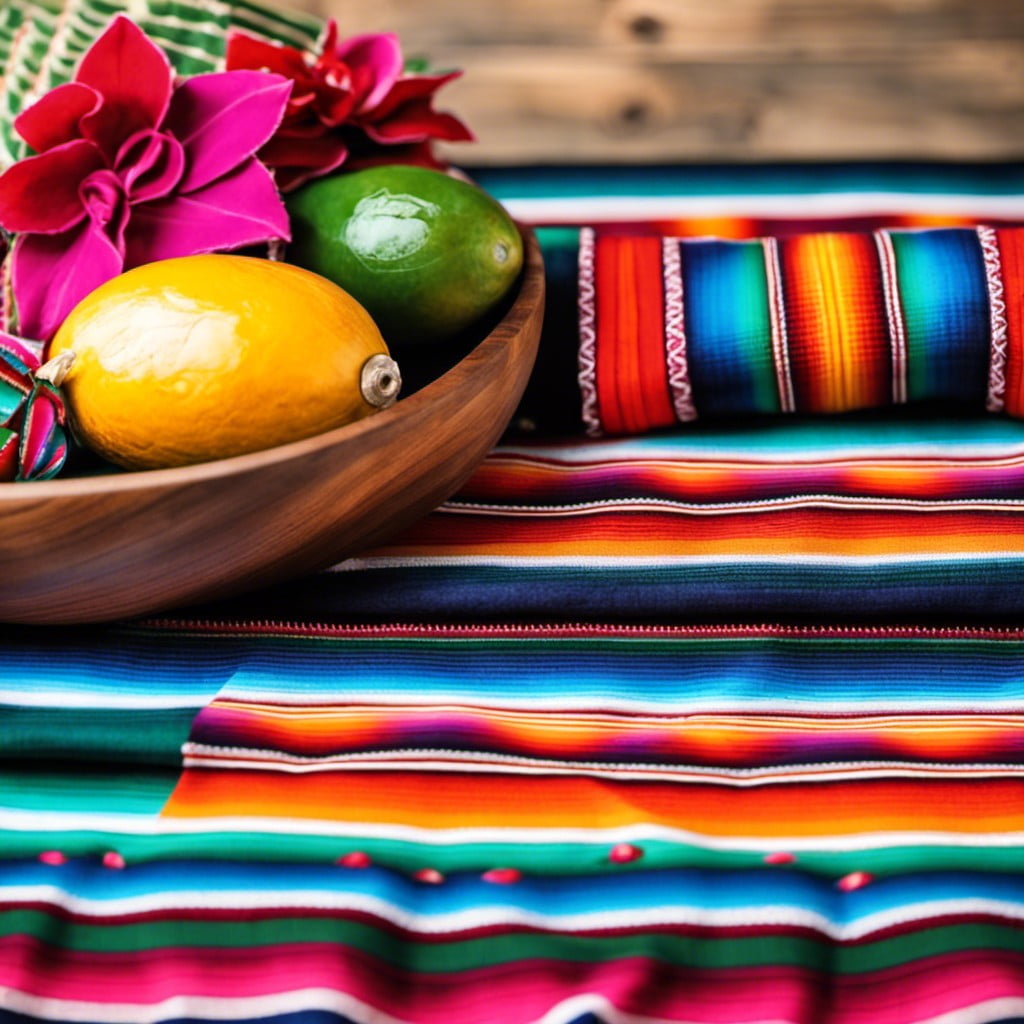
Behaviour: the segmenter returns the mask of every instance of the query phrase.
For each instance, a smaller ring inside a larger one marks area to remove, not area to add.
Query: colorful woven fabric
[[[541,211],[551,299],[538,371],[522,414],[539,429],[505,439],[453,500],[399,537],[345,565],[273,590],[140,623],[62,630],[0,628],[0,1021],[93,1024],[652,1024],[995,1024],[1024,1016],[1024,543],[1024,420],[983,414],[882,413],[718,424],[712,418],[659,434],[596,440],[545,433],[541,411],[579,421],[575,381],[578,230],[561,221],[608,222],[623,195],[660,201],[679,229],[784,198],[776,172],[742,171],[720,195],[696,171],[634,170],[606,179],[599,171],[479,173],[516,211]],[[792,214],[836,212],[835,228],[886,227],[877,196],[892,188],[908,218],[974,213],[1009,222],[1024,191],[1024,169],[820,170],[819,193],[793,191]]]
[[[895,404],[926,402],[1024,415],[1024,321],[1022,317],[1024,230],[986,227],[815,234],[753,240],[684,240],[582,230],[579,243],[580,381],[583,420],[591,434],[642,433],[698,418],[784,413],[836,413]]]

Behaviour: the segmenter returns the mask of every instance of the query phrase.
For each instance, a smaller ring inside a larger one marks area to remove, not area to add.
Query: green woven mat
[[[115,14],[125,12],[163,48],[179,74],[190,75],[219,69],[222,65],[225,41],[229,29],[235,28],[301,48],[313,49],[323,26],[319,19],[299,12],[279,10],[254,0],[47,0],[4,0],[0,13],[0,170],[26,154],[26,148],[13,131],[13,120],[18,113],[52,87],[70,79],[78,60]]]

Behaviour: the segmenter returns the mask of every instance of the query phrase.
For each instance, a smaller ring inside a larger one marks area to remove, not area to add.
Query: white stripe
[[[969,897],[907,903],[843,922],[799,905],[780,903],[721,908],[689,903],[651,905],[560,914],[533,911],[514,904],[515,892],[495,892],[493,904],[480,903],[466,909],[428,914],[414,912],[380,897],[336,889],[278,890],[224,889],[215,891],[208,889],[151,892],[135,896],[94,899],[73,894],[54,886],[0,886],[0,904],[46,904],[83,917],[102,919],[159,911],[206,910],[323,910],[369,914],[417,935],[442,935],[489,927],[516,926],[570,933],[615,928],[634,930],[660,926],[702,925],[713,928],[776,926],[812,929],[838,942],[853,941],[898,925],[955,915],[982,915],[1024,922],[1024,904],[1016,901]]]
[[[935,194],[863,191],[789,195],[629,196],[520,197],[503,195],[502,202],[516,218],[530,222],[549,224],[720,216],[791,218],[801,219],[833,216],[916,215],[926,216],[945,214],[980,220],[990,219],[1013,220],[1024,218],[1024,196],[1017,194],[986,196],[971,194]]]
[[[985,267],[990,313],[990,359],[986,408],[991,412],[1002,412],[1005,404],[1008,327],[1001,259],[996,232],[991,228],[978,226],[977,230]]]
[[[699,516],[729,515],[811,508],[942,513],[949,512],[972,512],[1015,511],[1024,509],[1024,499],[1009,498],[915,499],[818,493],[753,500],[712,503],[698,503],[659,498],[629,497],[546,505],[489,504],[464,501],[449,501],[435,510],[435,514],[545,518],[597,514],[604,512],[649,510]]]
[[[170,693],[148,696],[118,694],[99,691],[54,691],[48,692],[35,689],[32,681],[26,681],[26,690],[9,687],[0,688],[0,704],[22,707],[74,708],[87,709],[148,709],[152,710],[201,709],[219,692],[220,686],[214,686],[205,694],[184,696]]]
[[[42,997],[10,988],[0,989],[0,1007],[46,1020],[76,1022],[83,1024],[102,1021],[112,1024],[159,1024],[164,1021],[183,1018],[232,1021],[240,1019],[267,1017],[311,1010],[333,1012],[363,1024],[415,1024],[405,1019],[396,1018],[335,989],[311,988],[251,997],[228,997],[181,995],[168,998],[155,1003],[99,1002]]]
[[[233,28],[237,28],[239,23],[243,24],[246,32],[252,34],[262,34],[266,40],[279,45],[287,43],[305,50],[312,54],[315,47],[320,26],[318,22],[311,20],[304,28],[277,18],[273,18],[248,7],[236,11],[233,17]]]
[[[171,1019],[192,1017],[221,1021],[278,1016],[293,1013],[320,1011],[342,1015],[360,1024],[415,1024],[408,1019],[395,1017],[335,989],[311,988],[248,997],[175,996],[156,1003],[98,1002],[41,997],[11,988],[0,992],[0,1007],[45,1020],[87,1023],[102,1020],[115,1024],[156,1024]],[[582,993],[558,1003],[534,1024],[568,1024],[589,1012],[608,1024],[666,1024],[665,1020],[627,1012],[616,1007],[606,996],[596,993]],[[1024,997],[1003,997],[918,1020],[916,1024],[980,1024],[1024,1014]],[[792,1018],[758,1017],[758,1024],[793,1024]],[[679,1019],[673,1024],[702,1024],[695,1019]]]
[[[350,769],[361,772],[407,770],[412,766],[425,771],[476,775],[483,771],[505,775],[532,775],[601,778],[619,781],[662,781],[678,783],[714,783],[722,787],[744,789],[767,786],[870,779],[919,778],[1005,778],[1024,775],[1024,766],[1012,764],[910,764],[906,762],[837,762],[728,769],[695,766],[675,767],[667,764],[601,763],[516,756],[466,751],[393,750],[364,754],[343,754],[321,757],[301,757],[271,750],[246,751],[193,744],[185,744],[184,768],[257,771],[299,775],[327,773]]]
[[[788,349],[788,340],[785,318],[785,305],[779,259],[777,238],[765,238],[762,243],[767,279],[773,358],[781,411],[787,414],[796,411],[795,398]]]
[[[591,1014],[604,1024],[706,1024],[707,1018],[674,1018],[670,1023],[663,1017],[655,1018],[623,1011],[613,1004],[606,996],[596,993],[585,993],[567,999],[559,1003],[537,1020],[534,1024],[570,1024],[586,1014]],[[794,1024],[793,1017],[779,1018],[758,1016],[756,1024]]]
[[[369,556],[351,559],[323,571],[328,572],[346,572],[400,568],[427,568],[446,567],[523,569],[528,568],[618,568],[635,569],[684,568],[727,566],[776,566],[787,567],[797,565],[844,568],[924,565],[954,562],[961,566],[976,562],[1001,561],[1018,561],[1024,558],[1024,552],[994,549],[981,552],[959,551],[920,554],[866,555],[815,555],[796,553],[781,555],[765,555],[741,553],[726,555],[663,555],[655,557],[578,555],[550,556],[456,555],[432,556]]]
[[[789,449],[754,451],[740,447],[734,449],[690,444],[684,436],[674,436],[669,444],[659,439],[657,444],[634,439],[603,439],[573,446],[505,444],[495,449],[489,459],[512,455],[530,459],[556,461],[570,466],[615,465],[623,461],[641,461],[673,467],[681,464],[747,466],[805,465],[809,466],[870,465],[891,461],[910,468],[935,462],[942,464],[968,464],[975,459],[1020,458],[1024,453],[1021,439],[966,442],[957,440],[921,442],[919,436],[908,434],[904,439],[889,443],[874,440],[862,446],[818,444],[808,438],[806,445]]]
[[[579,234],[578,267],[578,311],[579,319],[578,382],[581,393],[583,422],[589,436],[598,436],[601,432],[596,379],[596,346],[595,235],[592,229],[583,227]]]
[[[892,401],[897,404],[907,403],[907,347],[905,326],[899,293],[895,254],[890,232],[882,230],[875,233],[875,241],[879,256],[891,346],[892,374]]]
[[[746,699],[715,697],[697,698],[687,695],[660,703],[594,695],[546,697],[532,693],[504,697],[491,692],[482,700],[478,691],[473,694],[473,707],[512,711],[535,710],[566,712],[584,712],[599,710],[611,713],[717,714],[732,713],[784,714],[801,710],[820,713],[823,701],[813,698],[804,699],[791,694],[774,698]],[[872,713],[899,714],[932,712],[969,713],[978,709],[978,698],[959,700],[884,700],[875,692],[869,701],[839,700],[831,696],[827,703],[829,713],[864,713],[867,707]],[[467,701],[467,694],[432,690],[420,697],[409,693],[384,693],[380,689],[358,690],[347,687],[339,697],[348,703],[382,707],[400,707],[414,704],[433,709],[435,699],[454,704]],[[242,688],[226,687],[219,700],[241,702],[272,702],[291,707],[320,707],[328,696],[322,691],[299,693],[289,689],[275,690],[249,685]],[[1002,701],[985,701],[986,712],[1020,715],[1024,710],[1021,699]],[[612,642],[629,642],[628,637],[607,638]],[[460,640],[445,638],[445,645],[459,644]],[[488,645],[503,642],[497,638],[487,638]],[[713,642],[732,642],[726,637]],[[710,642],[714,638],[704,637],[701,642]],[[460,642],[479,642],[464,639]]]
[[[732,459],[720,452],[712,453],[706,458],[695,458],[684,448],[681,457],[658,457],[645,448],[642,458],[639,452],[632,457],[610,458],[618,453],[618,446],[613,442],[594,442],[590,451],[576,451],[577,458],[561,457],[556,449],[554,455],[548,455],[548,448],[520,449],[505,447],[494,450],[488,457],[488,467],[503,467],[513,465],[544,468],[569,477],[574,474],[604,469],[616,469],[622,466],[674,470],[696,468],[731,469],[755,473],[781,465],[788,469],[797,468],[825,469],[868,466],[881,469],[960,468],[983,470],[994,468],[1024,468],[1024,450],[1010,446],[1006,454],[994,456],[983,450],[972,457],[967,449],[957,447],[956,453],[941,458],[908,456],[902,458],[874,457],[835,459],[817,459],[807,467],[785,456],[775,459],[744,455]],[[591,453],[597,457],[586,458]]]
[[[391,841],[442,848],[458,845],[588,845],[604,848],[617,842],[662,842],[700,850],[762,854],[774,851],[831,853],[835,854],[919,847],[975,850],[1014,849],[1024,846],[1024,832],[884,831],[815,836],[719,836],[645,823],[609,828],[570,828],[482,827],[428,828],[395,824],[349,823],[331,819],[307,819],[260,816],[203,817],[141,816],[135,820],[113,815],[23,811],[0,811],[0,821],[5,829],[18,832],[75,831],[157,837],[245,833]]]
[[[668,379],[675,415],[680,422],[689,422],[695,420],[698,414],[694,404],[688,369],[680,243],[678,239],[664,238],[662,244],[663,285],[664,289],[664,330]]]

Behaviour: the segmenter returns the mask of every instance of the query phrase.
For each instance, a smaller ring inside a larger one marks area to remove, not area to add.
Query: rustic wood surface
[[[471,0],[280,0],[290,6],[337,17],[345,34],[387,30],[399,32],[407,54],[426,53],[437,66],[464,68],[466,75],[441,93],[448,106],[463,115],[480,137],[477,146],[451,148],[453,159],[475,162],[921,158],[991,159],[1024,157],[1024,0]]]
[[[535,240],[528,234],[525,270],[515,303],[493,331],[447,373],[389,409],[339,430],[267,451],[187,468],[22,484],[0,483],[0,621],[32,623],[90,622],[142,614],[225,595],[323,568],[406,527],[455,492],[496,441],[514,412],[532,367],[540,332],[544,300],[543,266]]]

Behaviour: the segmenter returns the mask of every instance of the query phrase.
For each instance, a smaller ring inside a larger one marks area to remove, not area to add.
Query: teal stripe
[[[779,165],[706,164],[674,167],[640,166],[501,168],[489,167],[473,168],[473,175],[485,189],[503,200],[518,198],[577,198],[583,196],[747,196],[770,195],[797,196],[839,192],[906,192],[925,196],[958,194],[1017,198],[1024,193],[1024,162],[982,164],[864,163],[845,164]]]
[[[908,400],[952,400],[983,409],[986,392],[990,342],[988,296],[984,264],[977,233],[968,229],[949,229],[924,232],[892,232],[891,237],[896,260],[899,291],[907,343]]]
[[[764,249],[759,242],[698,241],[681,243],[682,267],[688,365],[695,405],[700,416],[780,412],[780,403],[774,368]]]
[[[592,876],[636,870],[688,869],[755,870],[763,868],[768,845],[742,850],[722,850],[683,841],[635,839],[644,857],[632,867],[612,866],[608,859],[609,841],[563,843],[546,837],[537,843],[448,841],[438,844],[383,839],[364,835],[290,834],[284,830],[275,832],[203,830],[177,834],[163,830],[172,823],[154,820],[154,836],[109,830],[38,829],[4,833],[0,860],[30,858],[44,850],[57,849],[69,857],[97,857],[114,848],[132,864],[187,859],[248,862],[328,864],[355,848],[367,853],[375,864],[409,875],[428,865],[444,874],[485,871],[496,865],[510,866],[529,874],[547,876]],[[891,839],[883,848],[868,850],[801,849],[793,869],[817,876],[838,877],[854,871],[866,871],[881,877],[917,871],[966,871],[1024,873],[1024,849],[1011,846],[1002,847],[904,844]],[[67,810],[56,797],[52,811]]]

